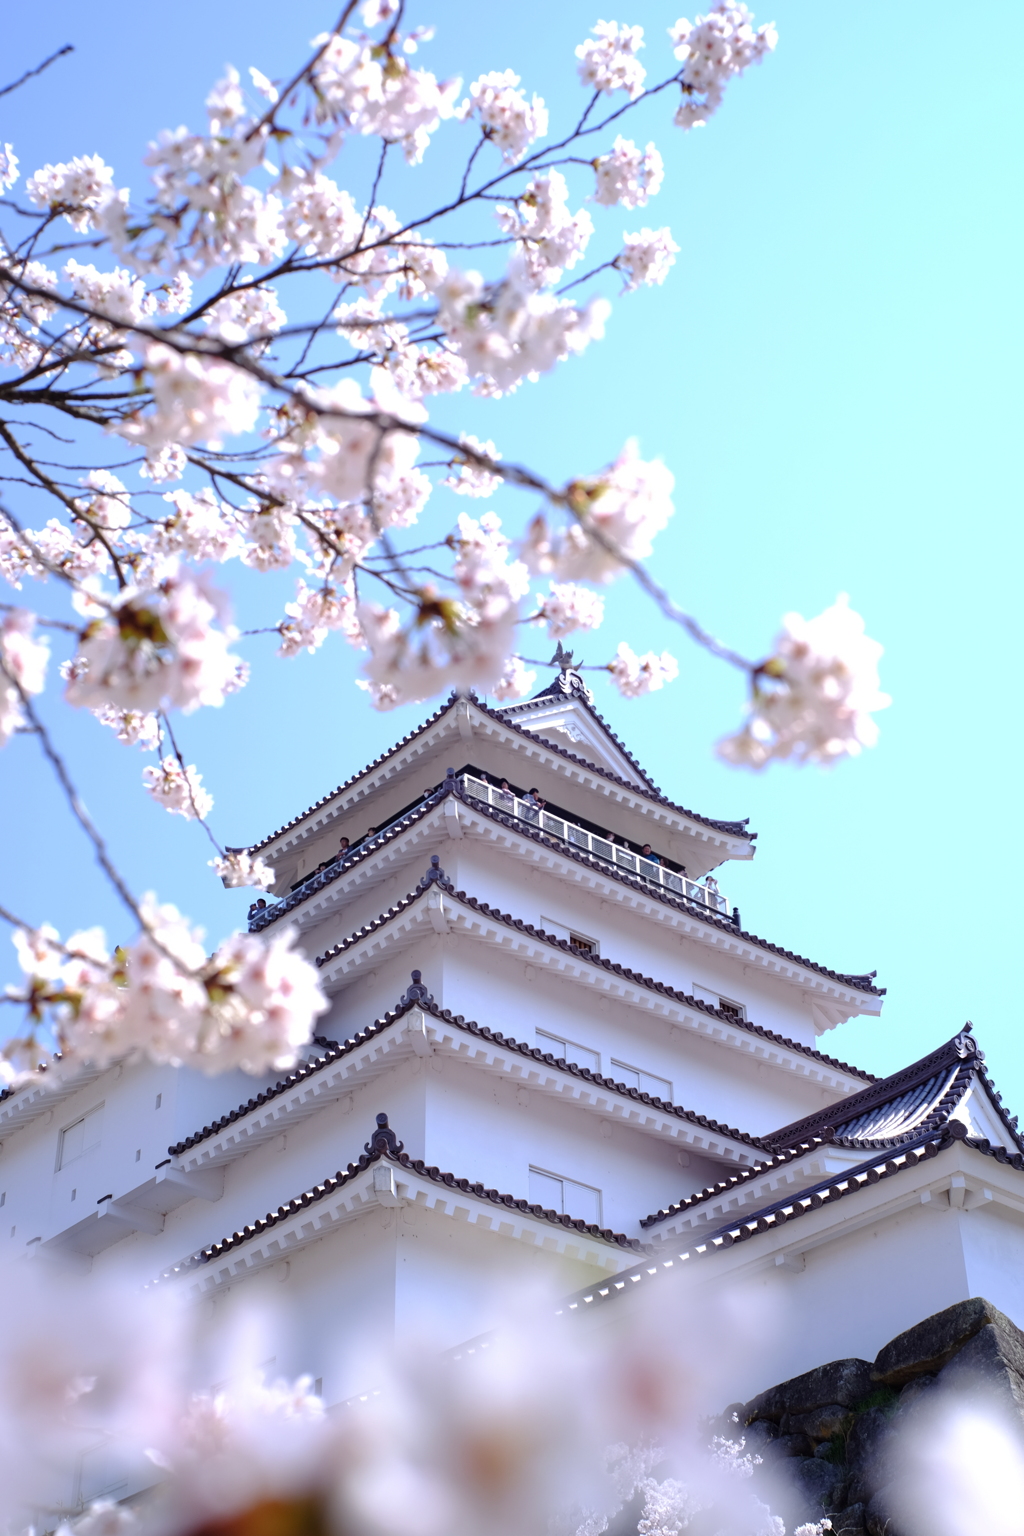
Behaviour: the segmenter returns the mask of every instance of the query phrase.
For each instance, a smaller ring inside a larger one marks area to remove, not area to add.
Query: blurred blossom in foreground
[[[975,1393],[942,1398],[936,1408],[916,1414],[901,1438],[897,1461],[900,1476],[890,1488],[893,1514],[905,1536],[1018,1536],[1024,1526],[1024,1440],[1018,1415],[983,1389]]]
[[[430,1328],[395,1351],[363,1340],[363,1357],[344,1371],[361,1377],[366,1390],[329,1410],[310,1389],[310,1379],[266,1381],[255,1364],[268,1348],[267,1317],[241,1298],[233,1313],[214,1315],[171,1287],[125,1294],[108,1277],[57,1280],[38,1262],[0,1272],[6,1315],[19,1321],[0,1359],[0,1522],[16,1529],[53,1520],[46,1511],[75,1509],[75,1467],[82,1454],[95,1455],[95,1481],[117,1466],[131,1497],[131,1506],[94,1505],[70,1525],[78,1536],[115,1536],[130,1526],[141,1536],[228,1536],[351,1536],[599,1536],[612,1525],[651,1536],[694,1528],[735,1532],[735,1536],[784,1536],[784,1525],[753,1493],[752,1462],[740,1440],[707,1439],[697,1417],[720,1388],[717,1372],[736,1346],[751,1346],[742,1322],[728,1338],[729,1305],[688,1296],[685,1329],[670,1296],[654,1316],[644,1306],[596,1330],[556,1315],[550,1297],[538,1311],[538,1299],[472,1348],[439,1355]]]
[[[848,598],[842,594],[834,605],[810,621],[795,613],[786,615],[771,658],[755,671],[747,722],[738,733],[719,742],[718,753],[727,763],[761,769],[771,761],[783,759],[829,765],[844,756],[854,756],[877,741],[878,727],[871,714],[888,706],[890,699],[880,691],[877,664],[884,647],[864,635],[864,619],[848,607]]]

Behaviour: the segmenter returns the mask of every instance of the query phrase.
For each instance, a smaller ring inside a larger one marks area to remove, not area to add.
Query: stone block
[[[779,1421],[785,1413],[800,1415],[825,1406],[836,1404],[849,1409],[870,1393],[873,1386],[870,1363],[860,1359],[851,1358],[831,1362],[780,1384],[760,1394],[748,1403],[743,1416],[748,1423],[760,1419]]]
[[[1004,1318],[1004,1325],[987,1323],[960,1349],[939,1373],[933,1390],[954,1394],[960,1399],[980,1391],[1002,1399],[1006,1407],[1024,1416],[1024,1350],[1021,1333]]]
[[[850,1427],[852,1420],[850,1409],[840,1404],[829,1404],[802,1414],[791,1414],[788,1419],[787,1428],[790,1433],[804,1433],[814,1442],[829,1440],[833,1435],[844,1432]]]
[[[868,1504],[865,1511],[865,1525],[869,1536],[899,1536],[899,1528],[896,1512],[898,1502],[897,1489],[890,1487],[884,1487],[877,1491]]]
[[[890,1480],[889,1452],[893,1439],[892,1424],[888,1414],[881,1407],[874,1407],[857,1416],[846,1440],[847,1465],[850,1473],[850,1502],[867,1502],[875,1492]]]
[[[812,1457],[796,1462],[788,1469],[799,1494],[807,1503],[814,1517],[818,1518],[832,1507],[836,1495],[846,1476],[842,1468],[823,1460]]]
[[[1006,1335],[1008,1349],[1017,1351],[1020,1362],[1013,1367],[1019,1375],[1024,1375],[1024,1337],[1009,1319],[984,1298],[971,1298],[933,1315],[893,1339],[880,1350],[872,1369],[872,1381],[895,1387],[902,1386],[918,1375],[936,1373],[986,1325],[995,1326]]]
[[[774,1459],[796,1458],[810,1458],[813,1448],[807,1436],[802,1434],[785,1434],[777,1436],[768,1442],[766,1448],[766,1453]]]
[[[866,1526],[865,1520],[866,1512],[866,1506],[862,1503],[848,1505],[844,1510],[831,1514],[832,1528],[832,1536],[865,1536]]]

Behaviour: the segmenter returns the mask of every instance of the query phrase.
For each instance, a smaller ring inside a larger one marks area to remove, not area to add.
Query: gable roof
[[[766,1135],[763,1139],[775,1152],[816,1138],[851,1147],[876,1145],[893,1146],[950,1122],[976,1083],[980,1085],[1012,1147],[1024,1149],[1015,1121],[1009,1118],[984,1068],[984,1059],[968,1023],[965,1029],[926,1056],[843,1101]]]
[[[762,1163],[742,1170],[643,1219],[640,1224],[647,1228],[729,1192],[827,1145],[866,1151],[892,1150],[950,1130],[956,1136],[968,1137],[970,1128],[958,1114],[976,1083],[980,1082],[1014,1153],[1024,1152],[1024,1142],[983,1067],[984,1057],[968,1027],[922,1059],[836,1104],[760,1138],[774,1154]]]
[[[558,745],[518,724],[506,711],[490,708],[470,692],[463,698],[474,708],[534,744],[540,744],[557,757],[585,768],[605,780],[628,789],[698,824],[752,843],[757,836],[747,830],[747,821],[718,820],[700,815],[672,802],[657,789],[639,768],[641,783],[635,783]],[[394,757],[427,732],[463,700],[454,692],[443,706],[393,746],[301,813],[259,841],[247,846],[248,852],[256,852],[266,848],[286,832],[290,831]],[[610,730],[594,711],[603,728]]]
[[[529,718],[531,714],[545,711],[551,704],[572,705],[585,715],[612,746],[615,756],[625,760],[637,776],[638,784],[646,787],[659,796],[662,792],[593,704],[593,697],[589,690],[577,685],[581,683],[578,674],[571,672],[567,675],[561,672],[552,682],[530,699],[504,705],[501,713],[507,717],[518,721]]]

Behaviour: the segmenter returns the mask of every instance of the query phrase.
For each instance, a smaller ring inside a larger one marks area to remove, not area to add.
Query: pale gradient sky
[[[671,797],[709,816],[748,816],[760,835],[756,862],[722,871],[721,884],[751,930],[833,968],[877,971],[889,994],[881,1021],[853,1022],[822,1038],[823,1050],[883,1073],[948,1039],[970,1017],[1011,1107],[1024,1109],[1024,1057],[1017,1042],[1020,569],[1020,50],[971,35],[971,12],[946,0],[909,13],[877,0],[851,5],[785,0],[771,9],[782,37],[777,55],[730,88],[724,109],[706,130],[683,137],[659,103],[628,134],[655,138],[667,161],[666,187],[645,211],[621,214],[622,229],[669,224],[683,251],[664,288],[618,302],[604,342],[503,403],[456,397],[437,406],[435,421],[475,431],[555,480],[604,464],[631,435],[675,472],[677,516],[657,547],[656,571],[709,627],[748,654],[764,654],[784,610],[817,613],[845,589],[885,649],[881,679],[893,698],[877,749],[828,773],[779,767],[755,778],[717,764],[711,743],[740,717],[741,680],[694,649],[623,582],[603,631],[582,646],[588,660],[605,660],[619,638],[679,655],[682,676],[667,692],[630,704],[599,683],[598,706]],[[0,137],[13,140],[24,168],[96,150],[137,190],[142,146],[160,127],[202,123],[202,100],[225,61],[286,75],[334,13],[314,0],[177,3],[172,13],[117,0],[91,7],[54,0],[6,16],[5,80],[69,40],[78,51],[0,105]],[[272,641],[249,642],[255,681],[224,707],[181,722],[182,743],[216,797],[214,824],[225,843],[252,842],[303,809],[419,722],[428,705],[375,716],[353,685],[357,657],[337,637],[315,656],[275,662]],[[82,789],[132,883],[177,903],[216,939],[243,916],[247,893],[224,893],[208,868],[203,833],[143,800],[139,757],[92,722],[46,706],[62,746],[80,761]],[[62,929],[98,921],[119,938],[129,934],[28,739],[23,739],[0,756],[6,827],[0,900]],[[579,104],[572,49],[603,11],[577,0],[509,5],[446,0],[410,7],[412,20],[439,25],[422,61],[441,75],[513,67],[566,119]],[[614,16],[646,27],[652,73],[669,59],[664,31],[679,12],[645,0]],[[243,624],[276,618],[280,584],[231,580]],[[444,186],[459,130],[447,127],[427,155],[417,207]],[[366,159],[356,145],[338,168],[357,192]],[[401,200],[415,183],[403,174],[381,198]],[[533,509],[502,492],[506,516]]]

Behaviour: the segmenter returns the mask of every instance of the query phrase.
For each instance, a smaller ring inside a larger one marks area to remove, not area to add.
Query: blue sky
[[[757,778],[717,764],[711,746],[740,716],[742,680],[695,650],[625,582],[616,589],[605,628],[582,647],[588,659],[605,660],[619,638],[678,655],[682,674],[669,691],[629,704],[598,682],[598,706],[671,797],[714,817],[748,816],[760,835],[756,862],[722,872],[722,887],[755,932],[837,969],[877,970],[889,993],[881,1021],[852,1022],[823,1038],[823,1049],[878,1072],[890,1071],[949,1037],[970,1017],[1010,1105],[1024,1110],[1024,1060],[1016,1042],[1020,483],[1020,65],[1012,47],[965,53],[970,17],[946,0],[911,18],[876,0],[854,6],[787,0],[756,18],[779,23],[778,54],[732,87],[710,127],[684,137],[660,104],[630,133],[655,139],[666,158],[666,187],[642,213],[605,215],[625,229],[668,223],[683,250],[664,288],[618,301],[604,342],[506,401],[446,400],[434,414],[440,425],[468,427],[555,480],[604,464],[631,435],[675,472],[677,517],[658,543],[655,569],[680,601],[742,652],[764,655],[783,611],[818,612],[844,590],[885,648],[881,681],[893,698],[877,749],[828,773],[777,767]],[[173,17],[121,0],[90,8],[54,0],[6,17],[6,78],[70,41],[77,52],[0,104],[0,137],[13,140],[24,168],[96,150],[138,191],[143,145],[159,128],[202,123],[202,98],[227,61],[281,77],[302,62],[310,36],[333,21],[332,8],[307,0],[176,4]],[[353,686],[357,657],[339,641],[291,663],[274,660],[271,640],[249,641],[254,682],[224,707],[180,722],[184,750],[216,797],[214,824],[225,843],[251,842],[303,809],[417,723],[427,706],[376,716]],[[216,938],[241,920],[246,893],[224,893],[208,868],[203,834],[143,799],[139,755],[55,703],[47,714],[130,881],[175,902]],[[62,929],[98,921],[121,938],[127,931],[27,738],[0,756],[6,828],[0,900]],[[566,119],[579,104],[572,49],[602,12],[578,0],[505,6],[445,0],[410,11],[439,30],[422,61],[441,75],[512,67]],[[652,76],[670,61],[664,30],[680,13],[645,0],[614,16],[646,27]],[[242,623],[276,618],[284,594],[271,581],[233,587]],[[421,206],[444,187],[455,128],[427,153]],[[337,171],[357,191],[365,146],[352,146]],[[417,182],[399,175],[391,191],[401,207]],[[505,499],[507,517],[533,508]]]

